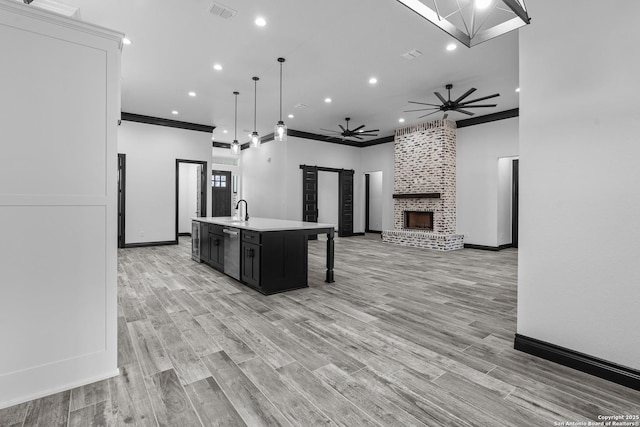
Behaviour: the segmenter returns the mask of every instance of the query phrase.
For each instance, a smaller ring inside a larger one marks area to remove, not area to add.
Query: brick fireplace
[[[408,246],[447,251],[463,248],[463,235],[456,234],[456,123],[448,120],[437,120],[415,126],[397,129],[395,134],[394,187],[394,230],[383,230],[382,237],[384,242]],[[408,217],[415,217],[412,223],[407,222]]]

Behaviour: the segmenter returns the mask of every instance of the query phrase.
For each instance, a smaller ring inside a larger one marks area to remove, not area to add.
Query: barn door
[[[302,220],[309,222],[317,222],[318,218],[318,171],[316,167],[308,167],[306,166],[302,168],[303,172],[303,190],[302,194],[303,198],[302,215]],[[311,240],[317,239],[317,236],[309,236],[310,241]]]
[[[339,215],[338,234],[340,237],[353,236],[353,231],[354,200],[353,193],[353,188],[354,170],[341,170],[339,173]]]

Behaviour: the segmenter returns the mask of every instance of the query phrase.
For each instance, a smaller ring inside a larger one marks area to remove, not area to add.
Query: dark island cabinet
[[[224,269],[224,235],[222,231],[223,227],[218,225],[201,222],[200,225],[200,257],[203,262],[218,270],[223,271]]]
[[[293,289],[307,287],[307,235],[296,231],[259,232],[243,230],[241,249],[241,281],[265,294],[271,294]]]
[[[255,244],[246,242],[243,241],[241,247],[242,254],[241,259],[241,281],[250,286],[259,290],[261,289],[260,280],[260,263],[261,247]]]
[[[223,273],[235,278],[244,284],[264,294],[271,294],[308,287],[308,238],[317,234],[316,229],[327,232],[327,282],[333,282],[333,226],[320,227],[315,223],[304,223],[301,227],[300,222],[283,220],[261,219],[252,219],[257,224],[256,228],[275,228],[274,230],[253,230],[241,227],[243,224],[236,228],[240,230],[239,247],[236,246],[237,240],[228,246],[225,260],[225,239],[230,237],[222,231],[227,226],[206,220],[196,220],[199,224],[199,257],[202,262]],[[283,224],[281,230],[273,225]],[[222,223],[234,221],[221,219]],[[235,267],[239,266],[239,275]],[[285,229],[288,225],[293,229]]]

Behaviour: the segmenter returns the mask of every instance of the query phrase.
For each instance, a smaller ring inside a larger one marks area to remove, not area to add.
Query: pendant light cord
[[[235,109],[234,128],[234,141],[237,141],[237,97],[239,93],[238,92],[234,92],[235,98]]]
[[[256,126],[257,118],[256,120],[257,114],[257,77],[254,77],[254,132],[256,132],[257,131]]]

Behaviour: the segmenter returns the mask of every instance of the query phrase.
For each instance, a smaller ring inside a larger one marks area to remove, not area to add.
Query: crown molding
[[[161,118],[130,113],[122,112],[121,115],[121,120],[130,121],[140,123],[156,125],[176,128],[196,131],[210,133],[215,129],[215,126],[206,125]]]

